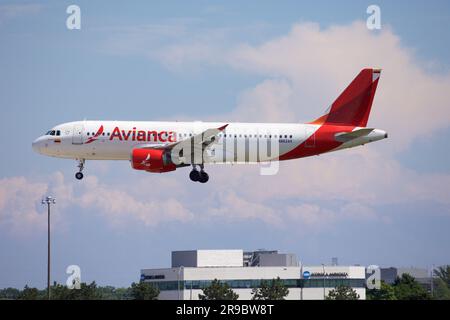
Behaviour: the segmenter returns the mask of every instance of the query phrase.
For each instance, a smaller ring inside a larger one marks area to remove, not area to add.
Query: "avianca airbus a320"
[[[79,170],[75,175],[78,180],[82,179],[85,160],[129,160],[133,169],[156,173],[169,172],[181,167],[192,166],[190,177],[191,181],[208,182],[209,176],[204,170],[204,164],[225,163],[231,164],[240,163],[255,163],[296,159],[357,146],[387,138],[387,134],[384,130],[366,127],[380,75],[380,69],[363,69],[335,101],[324,115],[313,121],[305,124],[293,123],[225,123],[203,122],[158,122],[136,121],[78,121],[57,125],[31,144],[36,152],[50,156],[77,160]]]

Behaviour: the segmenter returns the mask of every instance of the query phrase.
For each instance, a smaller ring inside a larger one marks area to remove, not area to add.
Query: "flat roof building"
[[[381,280],[389,284],[394,284],[397,277],[401,277],[403,273],[404,274],[408,274],[413,277],[414,277],[417,282],[423,286],[426,290],[431,291],[431,282],[432,280],[430,272],[426,269],[422,268],[410,267],[403,267],[399,268],[393,267],[387,268],[381,268]]]
[[[359,295],[361,299],[365,299],[365,268],[360,266],[305,266],[298,262],[297,257],[293,254],[281,254],[276,251],[265,251],[245,252],[241,250],[188,250],[190,251],[172,251],[172,268],[146,269],[141,270],[141,281],[149,282],[159,288],[160,292],[159,299],[164,300],[198,300],[203,288],[207,287],[215,278],[226,283],[239,295],[239,299],[248,300],[252,298],[252,289],[260,286],[261,280],[272,280],[278,277],[282,280],[285,286],[290,290],[286,299],[298,300],[307,299],[324,299],[330,290],[340,285],[346,285],[352,287]]]

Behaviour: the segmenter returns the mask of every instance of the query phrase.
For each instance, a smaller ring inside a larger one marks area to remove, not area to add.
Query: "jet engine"
[[[161,149],[151,149],[137,148],[133,149],[131,159],[132,168],[136,170],[144,170],[150,172],[162,173],[163,172],[173,171],[176,170],[176,165],[172,162],[170,158],[170,154],[167,150]]]

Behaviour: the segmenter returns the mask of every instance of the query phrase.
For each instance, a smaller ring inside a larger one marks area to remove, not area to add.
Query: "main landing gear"
[[[86,159],[79,159],[78,162],[78,166],[77,166],[79,169],[79,173],[78,171],[75,175],[76,179],[80,180],[83,179],[84,176],[82,172],[84,168],[85,160]]]
[[[202,164],[198,166],[200,166],[200,171],[197,170],[196,165],[193,165],[193,169],[190,173],[189,176],[192,181],[196,182],[205,183],[209,180],[209,176],[204,170],[204,165]]]

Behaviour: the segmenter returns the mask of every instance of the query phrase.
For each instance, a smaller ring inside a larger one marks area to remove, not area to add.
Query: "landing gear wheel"
[[[78,171],[75,175],[76,179],[80,180],[83,179],[84,176],[82,172],[84,168],[85,160],[86,159],[80,159],[76,160],[78,161],[78,166],[77,166],[79,169],[79,173]]]
[[[205,183],[208,182],[209,178],[209,176],[206,172],[202,171],[200,171],[200,177],[198,181],[201,183]]]
[[[82,172],[77,172],[75,175],[76,179],[80,180],[83,179],[84,176]]]
[[[200,175],[199,171],[195,170],[192,170],[189,175],[190,179],[195,182],[199,181],[200,177]]]

